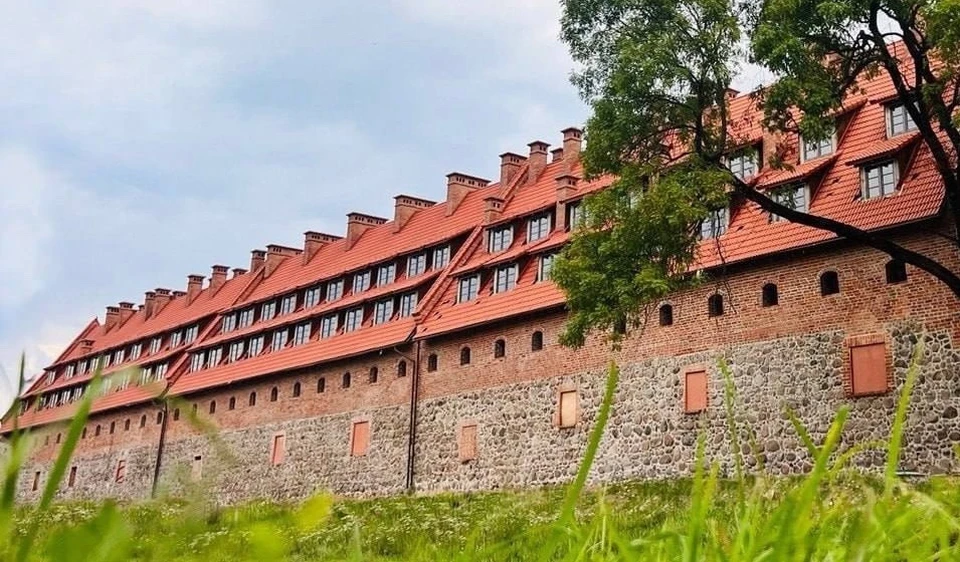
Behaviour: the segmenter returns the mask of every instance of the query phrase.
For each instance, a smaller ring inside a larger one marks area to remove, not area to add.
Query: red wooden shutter
[[[285,456],[285,434],[279,434],[274,436],[271,457],[271,464],[275,466],[283,463]]]
[[[707,409],[707,401],[708,397],[707,384],[707,374],[705,370],[688,371],[685,376],[685,413],[696,413],[701,412]]]
[[[885,344],[881,342],[851,347],[850,351],[851,357],[851,372],[852,392],[854,396],[863,396],[887,393],[888,388],[887,379],[886,356]]]
[[[577,395],[576,391],[565,391],[560,393],[559,408],[559,426],[563,428],[574,427],[577,421]]]
[[[460,436],[459,451],[460,461],[463,462],[476,459],[477,455],[477,425],[464,425],[461,429]]]
[[[369,428],[369,421],[362,421],[353,423],[353,428],[351,440],[351,456],[362,456],[366,454],[369,446],[370,429]]]

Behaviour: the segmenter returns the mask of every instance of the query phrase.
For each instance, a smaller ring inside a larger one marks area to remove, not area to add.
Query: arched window
[[[270,402],[274,402],[278,400],[279,392],[278,387],[274,387],[271,389],[270,398]]]
[[[292,388],[292,397],[296,398],[300,396],[301,394],[301,383],[298,381],[299,382],[295,382]]]
[[[427,361],[427,371],[432,372],[436,371],[438,367],[438,357],[435,353],[429,355]]]
[[[175,421],[179,421],[180,417],[180,412],[179,408],[175,408],[173,414],[173,420]]]
[[[779,304],[778,295],[778,288],[776,284],[768,283],[762,287],[762,307],[769,307],[776,306]]]
[[[228,410],[234,410],[236,407],[236,398],[231,396],[228,402]]]
[[[209,414],[211,414],[211,415],[216,413],[216,401],[212,400],[209,405]]]
[[[368,380],[370,384],[378,383],[378,367],[372,366],[369,370]]]
[[[820,291],[822,296],[837,294],[840,292],[839,278],[836,271],[826,271],[820,275]]]
[[[407,373],[407,364],[405,360],[400,360],[397,366],[397,377],[405,377]]]
[[[907,279],[906,263],[896,259],[892,259],[885,264],[886,283],[891,284],[905,282]]]
[[[140,428],[144,428],[146,424],[147,420],[147,416],[145,415],[146,414],[142,415],[140,422]]]
[[[325,392],[325,379],[326,378],[322,377],[318,379],[317,386],[317,393],[321,393]]]
[[[716,317],[724,314],[724,309],[723,296],[719,293],[715,293],[708,298],[708,317]]]
[[[95,437],[100,435],[101,433],[101,426],[98,424],[95,428],[95,434],[94,432]]]
[[[673,323],[673,308],[671,304],[665,303],[660,306],[658,313],[660,326],[671,326]]]
[[[250,393],[248,402],[249,406],[256,406],[257,396],[255,391]]]
[[[161,424],[163,420],[163,413],[164,412],[160,411],[157,413],[156,422],[157,424]]]
[[[463,347],[460,352],[460,365],[466,365],[470,364],[471,360],[471,351],[469,347]]]
[[[342,388],[346,389],[351,387],[351,373],[347,372],[343,374],[342,379]]]
[[[534,331],[531,337],[531,351],[539,351],[543,349],[543,333],[540,331]]]
[[[506,345],[504,339],[499,339],[495,341],[494,348],[494,358],[504,358],[506,350]]]

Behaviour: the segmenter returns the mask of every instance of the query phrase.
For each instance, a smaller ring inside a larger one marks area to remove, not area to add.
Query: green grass
[[[533,560],[808,561],[960,560],[960,481],[940,477],[916,486],[899,481],[896,473],[910,393],[919,368],[914,360],[900,396],[891,434],[886,444],[840,444],[847,411],[841,408],[822,443],[815,443],[794,415],[794,425],[814,465],[809,475],[790,479],[742,474],[743,456],[752,454],[750,428],[737,426],[736,393],[727,365],[719,363],[726,382],[724,407],[728,415],[728,437],[737,456],[733,479],[720,480],[718,465],[706,456],[703,437],[699,442],[696,474],[689,480],[626,483],[591,489],[584,486],[612,401],[619,371],[612,365],[605,396],[577,478],[566,488],[346,501],[321,494],[297,505],[256,502],[228,508],[215,508],[202,497],[118,506],[110,502],[58,504],[51,501],[82,423],[82,415],[75,418],[43,499],[37,506],[14,506],[11,492],[27,442],[21,435],[12,440],[0,501],[0,560],[281,560]],[[873,446],[885,450],[889,459],[882,474],[866,476],[848,467],[857,452]]]

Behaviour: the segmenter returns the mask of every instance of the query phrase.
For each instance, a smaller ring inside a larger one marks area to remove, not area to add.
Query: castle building
[[[255,497],[298,498],[322,489],[348,495],[519,487],[566,482],[575,474],[597,413],[610,359],[623,367],[613,409],[591,476],[594,482],[689,475],[699,433],[706,435],[707,454],[728,468],[732,462],[717,357],[728,360],[737,390],[737,415],[758,449],[747,464],[783,474],[802,473],[812,463],[784,411],[792,407],[815,440],[823,437],[838,407],[851,406],[845,443],[885,440],[914,346],[924,342],[900,468],[927,473],[955,472],[960,465],[952,450],[960,441],[960,319],[957,299],[933,277],[873,250],[768,214],[737,198],[703,224],[697,267],[710,273],[709,282],[666,298],[616,352],[598,337],[576,351],[556,343],[567,314],[562,293],[550,280],[552,261],[578,224],[583,197],[610,185],[612,178],[584,181],[580,160],[581,130],[569,127],[553,152],[545,142],[532,142],[526,155],[503,153],[496,182],[451,172],[444,202],[399,194],[392,219],[350,212],[344,236],[307,231],[301,248],[272,245],[253,251],[247,269],[214,265],[209,277],[189,275],[184,291],[159,288],[147,292],[141,305],[123,301],[89,324],[23,394],[20,412],[9,412],[1,427],[7,436],[15,427],[31,429],[37,442],[18,486],[23,500],[38,499],[78,404],[99,365],[105,376],[59,494],[65,498],[144,498],[198,479],[208,482],[222,503]],[[837,114],[834,137],[820,143],[764,132],[750,96],[730,99],[744,146],[729,157],[732,170],[803,209],[888,235],[960,272],[960,255],[945,231],[943,186],[927,148],[884,77],[876,77]],[[763,164],[777,149],[792,167],[772,170]],[[880,466],[881,452],[856,457],[861,467]]]

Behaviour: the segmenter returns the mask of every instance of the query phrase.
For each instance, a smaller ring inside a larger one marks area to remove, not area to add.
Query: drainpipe
[[[158,486],[161,467],[161,463],[165,442],[168,420],[168,401],[162,400],[162,420],[156,458],[152,485],[151,498],[156,498]]]
[[[411,380],[409,425],[408,432],[408,444],[406,474],[406,492],[411,493],[415,492],[414,471],[416,439],[417,414],[419,386],[421,343],[418,339],[416,343],[416,351]]]

